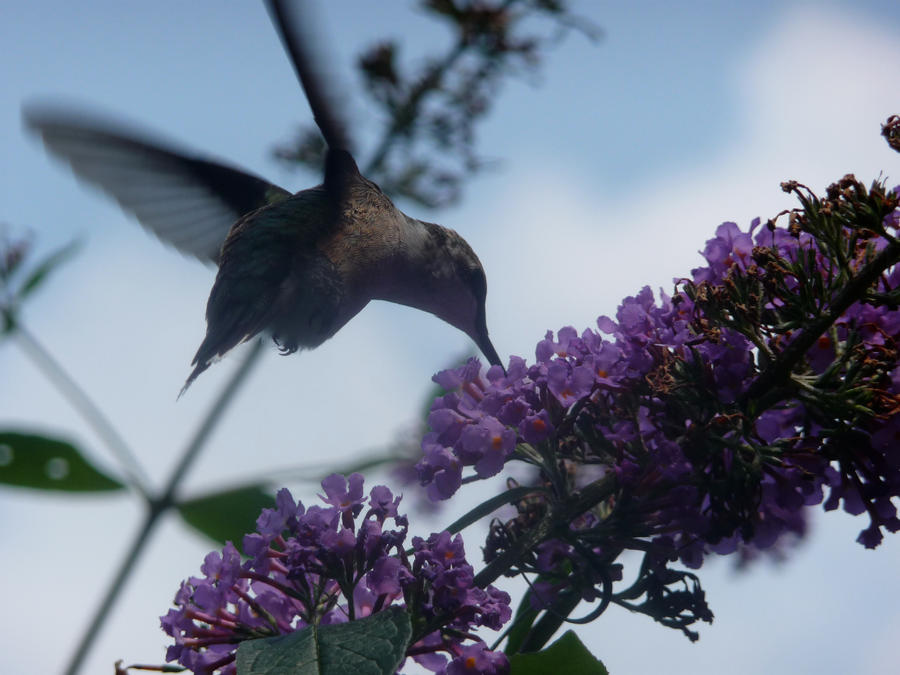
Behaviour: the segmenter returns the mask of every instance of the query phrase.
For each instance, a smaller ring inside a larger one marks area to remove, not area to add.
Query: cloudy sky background
[[[465,236],[482,258],[489,280],[488,321],[499,352],[533,357],[534,345],[547,329],[588,326],[646,284],[664,288],[702,262],[697,252],[721,221],[768,217],[793,204],[777,185],[790,177],[819,189],[850,171],[868,183],[882,172],[899,183],[898,159],[878,136],[880,121],[900,110],[898,16],[893,2],[744,3],[573,2],[572,6],[606,30],[598,46],[575,34],[549,55],[539,78],[508,81],[479,137],[479,152],[503,162],[470,182],[462,205],[433,214],[401,203],[408,213],[448,224]],[[275,164],[270,150],[310,114],[264,10],[253,3],[70,3],[59,0],[5,6],[0,31],[5,57],[0,64],[0,222],[34,231],[39,252],[82,237],[87,246],[28,306],[25,321],[114,421],[158,486],[162,484],[204,411],[241,358],[239,351],[204,374],[181,401],[174,401],[204,330],[203,310],[214,272],[162,246],[98,193],[84,189],[20,129],[22,102],[63,97],[147,126],[183,144],[229,160],[294,190],[317,182]],[[900,626],[900,544],[894,536],[873,553],[853,542],[866,520],[832,513],[815,519],[811,537],[786,565],[759,564],[748,574],[734,574],[727,559],[706,564],[701,577],[717,619],[698,642],[615,608],[579,634],[614,673],[885,673],[894,669]],[[432,374],[470,346],[464,336],[427,314],[375,302],[331,341],[315,352],[283,359],[271,348],[185,483],[185,494],[210,490],[271,468],[338,461],[391,441],[419,410]],[[142,516],[141,505],[127,496],[76,499],[0,490],[0,565],[5,581],[0,627],[0,670],[6,673],[60,673]],[[115,660],[159,662],[166,642],[157,625],[181,579],[196,572],[208,547],[171,518],[159,528],[82,672],[109,673]],[[380,37],[401,37],[404,55],[422,55],[449,37],[408,3],[336,2],[321,11],[321,26],[360,146],[370,149],[380,122],[354,90],[353,56]],[[116,464],[99,440],[16,346],[0,342],[0,426],[65,432],[111,470]],[[478,536],[469,536],[469,552],[477,559]],[[295,492],[308,500],[313,489],[299,485]]]

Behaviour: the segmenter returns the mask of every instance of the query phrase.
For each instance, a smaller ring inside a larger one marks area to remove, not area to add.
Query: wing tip
[[[59,126],[70,127],[92,127],[106,122],[102,115],[89,112],[84,105],[49,99],[36,99],[23,102],[21,109],[21,114],[23,125],[26,129],[40,134],[46,129]]]

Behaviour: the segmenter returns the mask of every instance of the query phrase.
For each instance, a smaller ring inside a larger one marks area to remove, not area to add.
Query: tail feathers
[[[249,332],[239,327],[232,327],[231,331],[209,331],[197,351],[191,364],[194,368],[186,380],[178,396],[179,400],[197,377],[219,360],[233,348],[255,336],[260,331],[256,330]]]
[[[191,364],[194,368],[186,380],[178,396],[178,400],[183,395],[196,378],[233,347],[241,341],[239,340],[229,340],[223,343],[216,335],[212,335],[208,332],[195,355]]]
[[[180,391],[176,400],[181,398],[195,379],[209,367],[212,362],[211,360],[206,360],[200,361],[195,359],[194,363],[196,365],[192,372],[189,375]]]

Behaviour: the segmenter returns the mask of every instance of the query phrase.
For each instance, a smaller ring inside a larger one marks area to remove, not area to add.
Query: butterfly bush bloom
[[[201,568],[202,575],[183,581],[170,611],[161,618],[162,628],[176,640],[167,650],[167,658],[196,673],[235,674],[235,650],[241,641],[290,633],[314,624],[336,624],[368,616],[393,605],[404,606],[409,596],[419,599],[410,609],[422,624],[442,626],[411,644],[407,654],[433,672],[502,673],[508,666],[504,654],[492,652],[472,636],[472,630],[482,625],[497,630],[510,618],[509,595],[490,586],[481,590],[473,585],[474,571],[466,560],[462,539],[443,531],[425,539],[413,537],[411,557],[404,550],[409,521],[397,511],[400,500],[385,487],[376,485],[366,498],[360,473],[345,477],[335,474],[322,481],[324,506],[296,503],[287,489],[278,491],[275,509],[264,509],[257,522],[257,532],[244,536],[245,561],[230,541],[221,552],[210,552]]]
[[[469,468],[477,479],[495,475],[513,458],[538,467],[540,487],[510,523],[494,525],[487,549],[488,559],[509,546],[555,502],[574,499],[588,479],[613,481],[602,502],[568,525],[568,534],[535,547],[529,569],[545,575],[541,585],[558,590],[580,575],[585,599],[606,595],[621,571],[610,562],[627,547],[645,551],[648,575],[660,561],[677,559],[695,569],[709,553],[753,555],[806,532],[806,507],[818,504],[868,516],[870,523],[857,540],[867,547],[878,546],[884,531],[900,530],[894,502],[900,494],[900,312],[896,309],[900,272],[897,260],[898,197],[876,184],[870,192],[848,175],[822,201],[790,182],[784,189],[798,194],[805,209],[793,212],[787,229],[755,220],[746,232],[733,223],[721,224],[702,252],[707,264],[678,281],[674,295],[654,295],[648,287],[622,302],[614,318],[599,317],[596,329],[549,331],[536,347],[533,365],[513,355],[506,372],[496,365],[483,372],[476,359],[433,378],[447,391],[433,403],[417,469],[431,499],[447,499],[459,489]],[[856,298],[821,327],[821,333],[776,377],[765,369],[807,336],[803,331],[843,299],[842,291],[890,246],[894,255]],[[705,618],[702,597],[693,575],[679,578]],[[557,585],[547,574],[560,571]],[[772,378],[766,389],[754,383]]]

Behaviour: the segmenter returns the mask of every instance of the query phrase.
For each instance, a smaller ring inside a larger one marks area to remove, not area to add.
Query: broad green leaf
[[[247,641],[239,645],[236,657],[237,675],[393,675],[405,657],[407,645],[412,633],[409,616],[403,608],[390,607],[368,617],[342,624],[309,627],[304,630],[278,637]]]
[[[577,673],[581,675],[608,675],[608,671],[600,661],[590,653],[574,632],[568,631],[554,643],[540,652],[517,654],[510,658],[511,670],[511,675],[545,675],[549,673]]]
[[[262,485],[255,484],[231,489],[180,502],[176,507],[184,520],[191,526],[214,541],[222,544],[230,540],[240,549],[244,534],[255,531],[256,520],[263,508],[275,508],[275,499],[271,492]]]
[[[25,298],[41,285],[55,268],[65,262],[75,254],[81,246],[81,242],[76,240],[58,249],[47,256],[39,263],[35,267],[28,275],[22,284],[18,294],[20,298]]]
[[[119,490],[125,487],[122,483],[96,468],[85,458],[73,444],[62,440],[39,435],[8,431],[0,431],[0,483],[16,486],[55,491],[90,492]]]

